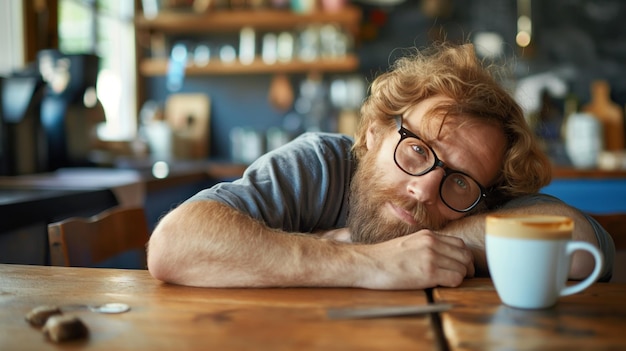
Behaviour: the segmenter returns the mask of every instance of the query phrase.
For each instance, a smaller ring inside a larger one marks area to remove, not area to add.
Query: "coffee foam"
[[[564,216],[542,215],[512,215],[501,214],[497,215],[488,215],[486,219],[486,234],[494,236],[503,237],[525,239],[537,239],[550,240],[571,239],[574,226],[574,222],[571,218]]]

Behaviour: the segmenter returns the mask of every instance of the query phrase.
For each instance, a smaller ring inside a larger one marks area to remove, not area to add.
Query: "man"
[[[380,289],[418,289],[436,286],[457,286],[467,277],[487,274],[484,246],[484,216],[490,211],[557,214],[574,217],[576,226],[574,238],[599,246],[605,254],[604,280],[610,278],[614,249],[610,236],[591,218],[551,197],[536,193],[551,180],[549,161],[539,149],[524,119],[521,109],[476,59],[471,44],[457,47],[441,45],[397,61],[393,69],[377,78],[361,110],[361,124],[353,142],[349,137],[331,134],[305,134],[282,148],[263,156],[248,168],[241,179],[202,191],[165,216],[154,231],[149,244],[148,267],[154,277],[171,283],[208,287],[334,286]],[[582,279],[593,270],[593,260],[583,252],[574,255],[570,278]]]

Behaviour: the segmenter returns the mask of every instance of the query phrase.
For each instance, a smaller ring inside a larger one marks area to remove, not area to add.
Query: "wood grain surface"
[[[560,298],[555,306],[541,310],[525,310],[512,308],[502,304],[494,288],[490,279],[478,278],[466,280],[460,288],[438,288],[433,290],[434,302],[454,304],[453,308],[441,314],[442,325],[450,350],[626,350],[626,284],[608,283],[597,283],[581,293]]]
[[[64,350],[68,349],[107,350],[357,350],[430,350],[439,348],[430,315],[366,319],[331,320],[327,316],[328,308],[406,305],[427,303],[425,291],[380,291],[360,289],[289,288],[281,289],[209,289],[169,285],[153,279],[146,270],[127,270],[13,265],[0,264],[0,350]],[[87,339],[58,344],[47,341],[40,329],[29,326],[24,317],[32,309],[41,305],[96,305],[111,302],[129,304],[132,310],[121,314],[99,314],[85,310],[70,312],[81,318],[89,328],[90,334]]]

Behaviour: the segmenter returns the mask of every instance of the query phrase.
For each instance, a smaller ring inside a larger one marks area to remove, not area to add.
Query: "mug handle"
[[[587,288],[596,281],[601,271],[603,264],[603,257],[598,248],[589,243],[581,241],[572,241],[567,243],[566,250],[566,255],[570,257],[570,263],[571,261],[571,255],[576,251],[580,250],[587,251],[593,255],[595,262],[594,270],[586,279],[574,285],[564,287],[560,292],[560,296],[565,296],[577,293]]]

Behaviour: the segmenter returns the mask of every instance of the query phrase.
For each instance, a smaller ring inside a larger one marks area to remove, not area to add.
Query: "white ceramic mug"
[[[572,241],[573,221],[570,217],[542,215],[489,215],[486,219],[486,252],[489,271],[498,294],[503,303],[512,307],[530,309],[546,308],[554,305],[559,297],[577,293],[585,289],[595,282],[599,275],[603,264],[603,255],[594,245],[580,241]],[[588,251],[595,258],[595,267],[591,275],[579,283],[572,285],[566,285],[571,264],[572,253],[579,250]]]

